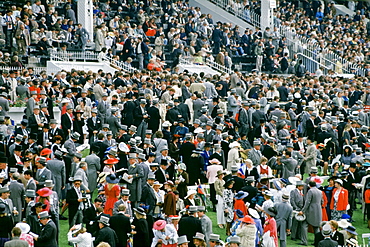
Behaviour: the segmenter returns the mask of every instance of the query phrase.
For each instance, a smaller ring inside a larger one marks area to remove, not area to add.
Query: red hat
[[[244,217],[241,221],[245,223],[251,224],[255,224],[254,220],[248,215],[244,216]]]
[[[155,222],[153,226],[154,229],[157,230],[162,230],[166,225],[166,221],[164,220],[159,220]]]
[[[115,164],[119,162],[119,160],[115,158],[110,158],[106,160],[105,159],[104,163],[110,165],[111,165]]]
[[[37,191],[37,194],[41,196],[42,197],[47,197],[51,195],[52,194],[52,190],[46,187],[44,188],[43,188]]]
[[[40,156],[44,156],[52,153],[52,150],[48,148],[45,148],[41,151]]]

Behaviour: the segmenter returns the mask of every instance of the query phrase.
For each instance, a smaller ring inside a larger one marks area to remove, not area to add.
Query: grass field
[[[362,244],[362,237],[361,237],[363,233],[370,233],[370,229],[367,228],[367,223],[363,221],[363,217],[362,213],[360,209],[357,209],[354,214],[354,218],[355,222],[353,224],[357,229],[358,235],[359,233],[358,238],[359,244]],[[60,221],[60,229],[59,242],[59,246],[68,246],[67,237],[67,233],[69,229],[68,223],[68,219],[64,221]],[[208,212],[207,214],[211,219],[213,223],[213,233],[221,235],[222,240],[223,239],[227,238],[226,237],[225,229],[220,229],[217,225],[216,213],[212,212]],[[290,247],[297,247],[299,242],[293,241],[291,241],[289,237],[288,239],[287,246]],[[314,240],[314,236],[312,233],[308,233],[308,242],[310,247],[313,242]],[[63,215],[68,216],[67,212]]]
[[[367,222],[364,221],[363,218],[362,210],[360,209],[360,205],[356,205],[358,209],[354,212],[354,217],[352,218],[356,221],[353,224],[357,229],[359,245],[363,246],[362,235],[364,233],[370,233],[370,229],[367,228]],[[59,246],[63,247],[68,246],[67,235],[68,230],[69,232],[68,220],[60,221],[60,223]],[[226,230],[218,228],[217,222],[216,213],[212,212],[208,212],[207,214],[213,222],[213,233],[221,235],[221,239],[226,240]],[[293,241],[288,238],[287,245],[289,247],[297,247],[299,242],[300,241]],[[314,246],[310,244],[312,244],[314,240],[314,236],[311,232],[308,235],[308,242],[309,246]],[[88,150],[84,150],[83,157],[88,156]],[[68,211],[63,215],[68,217]]]

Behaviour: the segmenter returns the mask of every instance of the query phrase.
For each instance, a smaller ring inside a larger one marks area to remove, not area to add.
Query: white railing
[[[60,51],[55,51],[54,50],[50,51],[51,60],[62,61],[85,61],[83,62],[90,61],[97,61],[98,59],[98,53],[87,51],[80,52]]]
[[[32,68],[35,74],[39,74],[43,71],[46,71],[46,67],[35,67],[31,66],[25,67],[16,67],[6,66],[2,66],[1,65],[0,70],[17,71],[21,71],[28,70],[28,68]]]
[[[331,68],[330,68],[307,56],[301,53],[297,53],[297,56],[299,60],[302,60],[304,67],[305,65],[306,70],[313,74],[317,71],[318,68],[321,68],[323,72],[323,74],[328,74],[328,71],[333,69]]]
[[[206,65],[213,69],[226,74],[226,73],[230,75],[230,74],[234,72],[231,69],[217,63],[207,58],[206,60],[202,59],[202,62],[200,63],[196,61],[195,62],[193,57],[181,57],[179,60],[180,64],[193,65],[191,64],[198,65]]]
[[[260,15],[256,14],[253,10],[254,9],[248,9],[242,4],[232,0],[208,0],[211,2],[222,8],[230,13],[247,22],[256,27],[260,27]]]
[[[137,69],[131,66],[129,66],[123,62],[115,60],[107,56],[103,58],[103,62],[104,61],[110,64],[111,67],[118,69],[123,70],[127,72],[133,73],[133,72],[137,71]]]

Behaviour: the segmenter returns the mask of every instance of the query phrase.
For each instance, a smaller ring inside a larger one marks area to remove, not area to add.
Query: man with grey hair
[[[24,193],[25,193],[23,184],[22,184],[17,181],[20,177],[20,174],[17,172],[13,173],[12,174],[9,185],[10,195],[9,197],[12,201],[14,206],[18,212],[22,212],[22,210],[24,202],[23,197],[24,199]],[[14,223],[20,222],[22,218],[22,213],[17,213],[19,214],[14,214]]]

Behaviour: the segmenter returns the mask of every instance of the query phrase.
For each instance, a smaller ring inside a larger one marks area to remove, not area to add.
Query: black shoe
[[[291,238],[292,241],[296,241],[296,239],[295,238]]]
[[[67,220],[68,218],[62,215],[59,215],[59,220]]]
[[[297,245],[307,246],[309,244],[301,242]]]

